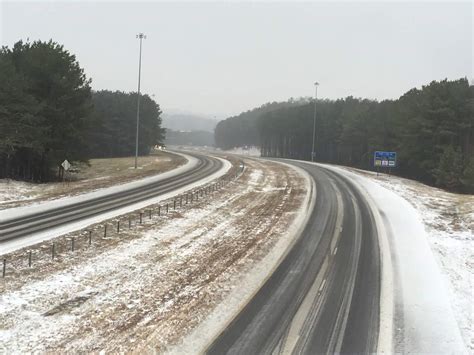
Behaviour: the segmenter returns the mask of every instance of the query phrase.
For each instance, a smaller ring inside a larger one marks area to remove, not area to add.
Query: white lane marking
[[[334,250],[333,255],[337,255],[336,254],[338,250],[338,247],[337,246]]]
[[[297,344],[297,341],[306,321],[308,316],[310,316],[314,301],[318,298],[321,288],[322,280],[326,273],[329,263],[329,258],[326,257],[316,278],[310,289],[306,295],[291,322],[287,337],[282,347],[282,351],[280,353],[284,355],[292,354]]]
[[[320,287],[318,292],[321,293],[324,288],[326,283],[326,279],[324,279]]]
[[[330,182],[336,194],[337,206],[337,211],[335,224],[334,233],[331,242],[330,248],[330,252],[333,253],[340,239],[343,227],[342,228],[344,213],[344,206],[342,197],[341,193],[334,182],[334,180],[330,179]]]

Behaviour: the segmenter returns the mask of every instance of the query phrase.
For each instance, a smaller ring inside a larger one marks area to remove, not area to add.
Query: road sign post
[[[67,159],[62,162],[61,167],[62,167],[64,171],[63,178],[63,182],[65,179],[65,177],[68,170],[70,169],[71,165],[68,161]]]

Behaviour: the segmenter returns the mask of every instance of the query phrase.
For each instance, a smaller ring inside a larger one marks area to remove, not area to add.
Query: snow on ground
[[[0,206],[5,203],[13,201],[24,200],[29,200],[35,198],[39,191],[41,190],[42,186],[37,184],[29,183],[25,182],[21,182],[9,179],[0,179]]]
[[[449,328],[459,328],[466,349],[474,350],[474,196],[454,194],[407,179],[347,168],[337,170],[344,172],[364,186],[385,216],[391,223],[392,233],[390,237],[392,246],[398,253],[395,257],[395,265],[401,285],[406,309],[405,319],[400,321],[415,328],[407,330],[405,336],[396,333],[398,340],[407,342],[405,352],[411,349],[428,350],[437,352],[452,351],[463,349],[457,343],[455,329],[448,329],[452,312],[457,323]]]
[[[146,206],[160,202],[185,191],[207,183],[222,176],[229,171],[231,165],[229,161],[219,158],[223,164],[221,169],[213,174],[196,182],[156,197],[91,217],[84,219],[80,221],[56,227],[25,237],[0,242],[0,254],[7,253],[68,233],[85,228],[89,225],[139,209],[145,208]],[[60,199],[44,202],[40,204],[9,209],[0,211],[0,220],[5,220],[20,214],[23,215],[30,214],[47,209],[61,207],[87,200],[92,198],[106,195],[111,193],[120,191],[125,188],[133,188],[153,182],[160,181],[169,177],[185,172],[197,164],[197,159],[187,155],[188,159],[187,164],[171,171],[161,174],[125,184],[103,189],[78,196]]]
[[[145,178],[162,174],[186,164],[188,156],[177,153],[173,156],[169,154],[164,155],[162,152],[161,155],[154,154],[144,157],[140,157],[138,170],[134,170],[133,167],[128,167],[133,164],[133,157],[123,158],[97,159],[92,159],[89,166],[79,163],[76,167],[80,172],[72,174],[73,178],[65,182],[32,183],[7,179],[0,179],[0,210],[41,203],[48,201],[62,199],[119,185]]]
[[[249,146],[251,147],[239,147],[224,151],[227,153],[249,156],[261,157],[261,153],[260,148],[253,146]]]
[[[223,189],[208,196],[202,196],[197,203],[185,205],[164,216],[158,216],[156,205],[151,220],[146,213],[142,224],[138,224],[136,213],[121,217],[122,229],[119,233],[115,232],[116,219],[109,221],[109,235],[103,238],[103,223],[94,227],[92,247],[87,246],[87,233],[76,233],[55,240],[58,254],[55,261],[51,261],[51,242],[40,244],[30,249],[33,253],[33,268],[28,268],[26,261],[27,249],[17,251],[8,256],[8,276],[0,281],[0,353],[39,351],[43,352],[138,351],[163,351],[176,344],[202,322],[226,296],[246,288],[245,277],[281,243],[282,238],[291,239],[285,232],[295,219],[300,217],[302,203],[307,200],[307,179],[293,169],[274,163],[248,160],[243,174]],[[202,338],[201,346],[220,330],[220,324],[214,324]],[[68,251],[72,236],[76,237],[76,252]],[[131,229],[126,222],[129,217],[133,217]],[[273,264],[279,260],[274,254]],[[274,265],[269,262],[267,272]]]

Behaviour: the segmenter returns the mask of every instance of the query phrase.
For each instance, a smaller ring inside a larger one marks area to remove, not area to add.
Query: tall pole
[[[141,67],[142,45],[142,40],[147,37],[142,33],[139,33],[135,38],[139,38],[140,42],[139,57],[139,62],[138,83],[138,91],[137,106],[137,110],[136,131],[136,140],[135,159],[135,169],[137,169],[138,155],[139,130],[139,125],[140,103],[140,93],[141,71]]]
[[[315,148],[315,131],[316,117],[316,113],[317,95],[317,90],[319,83],[317,82],[314,83],[315,87],[315,97],[314,108],[313,127],[312,148],[311,155],[311,161],[314,162]]]

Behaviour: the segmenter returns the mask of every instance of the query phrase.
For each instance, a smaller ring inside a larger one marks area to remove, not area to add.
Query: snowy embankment
[[[460,353],[474,350],[474,328],[473,324],[474,306],[473,278],[474,270],[474,196],[453,194],[406,179],[354,169],[325,166],[349,177],[364,189],[379,212],[389,245],[388,257],[392,264],[392,281],[385,280],[385,286],[393,287],[393,345],[396,352],[453,353]]]
[[[308,175],[280,164],[247,160],[242,175],[224,188],[201,197],[166,214],[164,207],[159,217],[156,204],[150,218],[146,213],[142,223],[137,222],[137,212],[109,220],[109,233],[104,237],[104,222],[88,228],[93,231],[92,246],[87,245],[87,231],[78,232],[56,239],[57,253],[55,260],[51,262],[51,242],[39,244],[28,249],[18,250],[8,256],[9,266],[6,279],[0,279],[0,352],[82,352],[173,351],[173,345],[180,347],[184,338],[186,344],[192,344],[191,353],[198,352],[216,335],[268,274],[291,242],[308,209],[310,188]],[[30,249],[33,254],[33,265],[30,269],[25,262]],[[72,253],[69,242],[75,235],[76,249]],[[206,329],[197,338],[192,329]],[[123,223],[119,233],[114,229],[120,219]],[[249,282],[248,274],[255,274]],[[234,301],[226,303],[230,296]],[[127,222],[131,219],[131,229]]]

